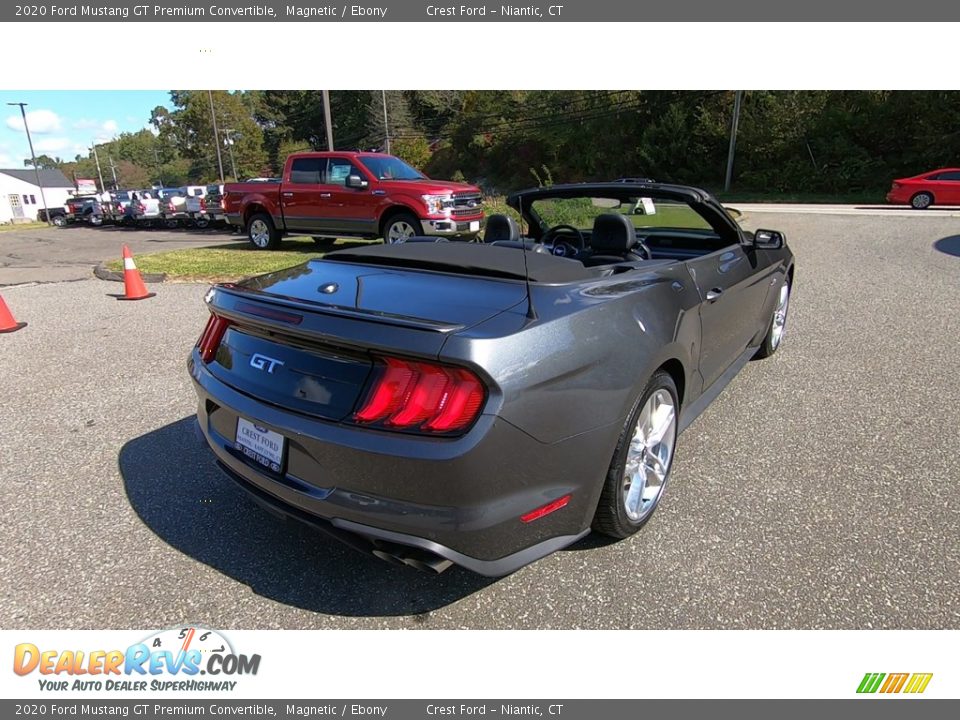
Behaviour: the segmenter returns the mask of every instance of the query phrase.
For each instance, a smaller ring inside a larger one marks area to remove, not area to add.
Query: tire
[[[394,244],[404,242],[408,237],[419,236],[423,233],[422,227],[418,219],[409,213],[400,213],[391,216],[383,226],[383,238],[385,244]]]
[[[333,237],[312,236],[312,239],[318,247],[326,248],[332,246],[336,242],[337,238]]]
[[[786,330],[786,326],[790,297],[792,289],[791,283],[788,279],[780,287],[777,302],[770,320],[766,335],[753,359],[764,359],[773,355],[779,348]]]
[[[52,222],[55,226],[59,228],[66,227],[67,223],[66,218],[62,215],[57,215],[52,218]]]
[[[668,482],[675,449],[679,416],[679,404],[676,386],[669,373],[658,371],[652,377],[627,418],[610,465],[592,525],[595,531],[614,538],[625,538],[635,533],[649,521],[658,506]],[[647,428],[652,424],[661,428],[658,441]],[[628,478],[628,467],[636,468],[637,473]],[[644,441],[645,434],[652,442]]]
[[[246,228],[247,239],[256,250],[275,250],[279,248],[281,243],[281,238],[280,234],[276,229],[270,216],[265,213],[259,213],[251,216],[248,220]]]
[[[911,198],[910,203],[911,207],[920,210],[929,208],[934,202],[934,198],[932,194],[926,191],[917,193]]]
[[[210,224],[209,220],[204,218],[198,218],[194,220],[194,224],[197,229],[206,229]]]
[[[92,226],[98,227],[103,224],[103,216],[92,215],[89,221]]]

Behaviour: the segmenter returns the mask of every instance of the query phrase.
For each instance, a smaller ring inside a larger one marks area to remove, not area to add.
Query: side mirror
[[[368,186],[368,180],[363,179],[360,175],[352,174],[347,176],[345,183],[346,187],[357,189],[366,189]]]
[[[758,229],[754,234],[754,246],[763,249],[780,249],[784,247],[785,243],[785,238],[782,232],[772,230]]]

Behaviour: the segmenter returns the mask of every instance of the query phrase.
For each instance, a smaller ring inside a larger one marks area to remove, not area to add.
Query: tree
[[[59,169],[63,163],[63,160],[59,158],[54,158],[44,154],[36,157],[36,165],[38,169]],[[32,158],[28,158],[24,160],[24,167],[33,167],[34,165]]]

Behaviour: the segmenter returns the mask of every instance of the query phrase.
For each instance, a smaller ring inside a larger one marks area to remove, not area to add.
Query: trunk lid
[[[244,289],[306,303],[320,311],[351,314],[392,324],[404,324],[444,331],[459,330],[484,321],[524,301],[526,288],[520,283],[480,277],[462,276],[404,268],[380,267],[358,263],[317,260],[303,265],[251,279],[239,285]]]

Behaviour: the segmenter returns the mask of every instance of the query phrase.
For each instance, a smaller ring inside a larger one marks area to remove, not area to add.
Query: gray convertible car
[[[505,575],[595,531],[618,538],[628,537],[649,521],[667,486],[678,437],[750,358],[771,356],[782,343],[794,273],[794,258],[779,231],[745,232],[711,195],[695,188],[642,181],[558,185],[516,193],[507,199],[514,216],[489,216],[483,243],[459,243],[419,237],[397,245],[346,248],[296,267],[209,290],[209,321],[188,362],[199,399],[198,426],[223,471],[261,503],[391,562],[439,572],[454,564],[485,575]]]

